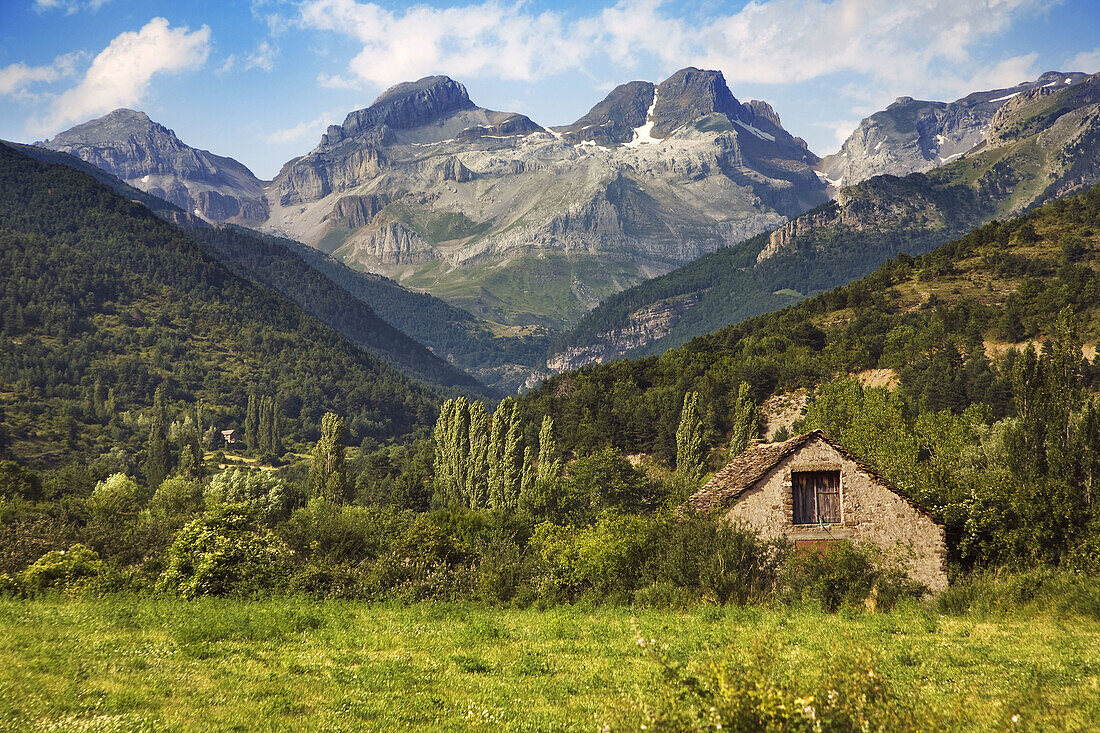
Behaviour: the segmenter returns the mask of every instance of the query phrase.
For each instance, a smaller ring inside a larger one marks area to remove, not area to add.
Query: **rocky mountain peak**
[[[651,134],[655,137],[666,137],[679,127],[709,114],[724,113],[730,120],[739,119],[742,111],[740,103],[729,90],[721,70],[702,70],[692,66],[676,72],[656,88],[657,99],[653,114],[654,126]]]
[[[781,120],[779,116],[767,101],[759,100],[751,100],[741,106],[750,123],[759,120],[766,120],[776,127],[782,128]]]
[[[211,221],[230,221],[234,223],[255,223],[267,217],[261,182],[242,164],[235,160],[192,147],[182,142],[172,130],[152,120],[143,112],[123,108],[76,126],[35,145],[75,156],[121,179],[130,185],[172,203],[187,212],[194,212]]]
[[[463,85],[446,76],[430,76],[416,81],[397,84],[384,92],[367,108],[351,112],[340,128],[330,127],[321,144],[331,144],[383,126],[396,130],[417,128],[451,116],[461,111],[477,109]]]
[[[174,132],[152,121],[146,113],[126,108],[119,108],[99,118],[88,121],[60,133],[49,140],[36,143],[39,147],[52,147],[62,145],[100,143],[109,142],[136,135],[153,136],[178,141]]]
[[[655,85],[646,81],[632,81],[616,87],[586,114],[571,125],[556,129],[571,142],[592,141],[599,145],[608,146],[629,142],[633,136],[633,131],[646,123],[647,113],[653,101]]]

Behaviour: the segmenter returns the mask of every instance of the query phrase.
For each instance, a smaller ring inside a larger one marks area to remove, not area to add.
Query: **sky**
[[[1100,0],[755,0],[751,2],[624,0],[617,2],[484,1],[420,3],[353,0],[0,0],[0,140],[37,141],[120,107],[139,109],[175,132],[185,143],[240,160],[262,178],[271,179],[285,162],[314,148],[328,124],[340,124],[348,112],[367,106],[391,84],[442,73],[464,83],[476,105],[525,114],[544,126],[571,124],[619,84],[637,79],[659,82],[686,65],[721,70],[738,100],[765,99],[777,110],[787,131],[804,138],[819,156],[834,152],[860,120],[901,96],[950,101],[973,91],[1010,86],[1050,70],[1100,72]]]

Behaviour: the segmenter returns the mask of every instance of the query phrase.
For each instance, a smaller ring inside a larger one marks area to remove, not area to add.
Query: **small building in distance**
[[[838,540],[875,544],[887,553],[898,553],[907,560],[909,577],[937,592],[947,587],[945,538],[943,525],[867,464],[820,431],[813,431],[783,442],[753,446],[732,460],[686,503],[696,511],[722,510],[730,521],[755,530],[768,539],[785,536],[798,547],[816,548]]]
[[[235,429],[230,429],[228,430],[222,430],[221,434],[223,441],[227,446],[237,444],[241,441],[240,433]]]

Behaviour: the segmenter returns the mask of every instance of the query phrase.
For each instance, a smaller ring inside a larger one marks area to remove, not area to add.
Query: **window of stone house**
[[[839,523],[841,514],[840,505],[840,471],[794,471],[792,475],[793,524],[808,524]]]

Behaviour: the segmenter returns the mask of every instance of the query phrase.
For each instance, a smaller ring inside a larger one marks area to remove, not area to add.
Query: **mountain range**
[[[520,114],[488,110],[473,104],[464,86],[442,75],[392,87],[367,108],[350,113],[342,125],[330,127],[312,151],[287,163],[271,183],[259,181],[237,162],[185,146],[172,132],[137,112],[120,110],[65,132],[39,145],[75,155],[208,221],[241,223],[312,245],[359,269],[384,274],[407,286],[428,291],[483,318],[513,326],[566,327],[609,294],[773,227],[826,200],[826,187],[811,168],[819,159],[782,128],[778,115],[764,102],[739,103],[719,72],[687,68],[658,85],[641,81],[621,85],[573,125],[548,130]]]
[[[1093,75],[1068,85],[1036,84],[1004,101],[992,117],[981,141],[959,158],[926,172],[903,176],[879,175],[836,191],[834,200],[767,233],[701,258],[669,274],[614,295],[584,317],[576,327],[557,338],[548,363],[549,371],[566,371],[594,361],[657,353],[751,316],[774,310],[811,294],[836,287],[868,272],[899,253],[921,254],[989,220],[1017,215],[1045,202],[1100,182],[1100,75]]]
[[[237,161],[190,147],[139,111],[119,110],[35,145],[74,155],[177,207],[167,214],[195,229],[240,224],[260,231],[267,242],[340,284],[337,292],[368,307],[446,360],[498,388],[537,383],[551,337],[550,372],[663,348],[856,278],[899,252],[921,253],[991,218],[1014,214],[1095,181],[1095,77],[1054,71],[1010,88],[976,92],[952,103],[902,99],[863,121],[838,152],[821,160],[786,129],[766,101],[738,102],[720,72],[686,68],[658,84],[641,80],[622,84],[573,124],[549,129],[520,114],[479,108],[461,84],[443,75],[397,85],[325,132],[314,150],[285,164],[273,181],[261,181]],[[254,277],[266,280],[259,257],[249,257]],[[314,298],[299,292],[297,302],[308,307]],[[201,234],[206,242],[235,235]]]

